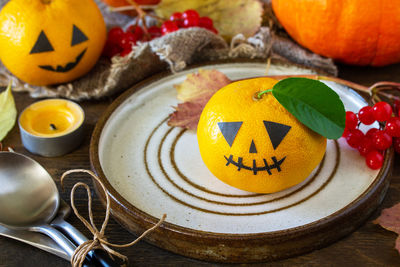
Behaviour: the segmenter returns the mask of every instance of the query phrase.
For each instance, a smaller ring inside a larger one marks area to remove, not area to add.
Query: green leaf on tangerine
[[[317,133],[330,139],[337,139],[341,137],[344,131],[345,125],[345,111],[344,106],[337,93],[320,81],[304,78],[288,78],[278,82],[272,89],[272,94],[278,101],[284,107],[302,123]]]

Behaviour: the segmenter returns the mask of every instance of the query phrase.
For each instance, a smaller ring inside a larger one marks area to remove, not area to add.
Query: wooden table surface
[[[284,266],[302,265],[311,266],[400,266],[400,255],[394,248],[396,234],[385,230],[371,222],[378,217],[382,209],[390,207],[400,201],[400,157],[396,156],[390,187],[382,204],[362,226],[354,232],[341,240],[322,249],[300,256],[283,260],[259,265]],[[78,168],[90,169],[89,156],[89,146],[91,133],[98,119],[114,98],[109,98],[101,101],[81,102],[86,114],[86,123],[87,129],[85,141],[77,150],[65,156],[53,158],[48,158],[32,155],[22,146],[18,126],[14,127],[7,137],[3,141],[4,145],[13,147],[16,151],[32,157],[48,170],[56,182],[63,199],[69,203],[70,199],[69,193],[73,184],[78,181],[85,181],[91,184],[90,180],[84,175],[71,175],[66,181],[66,191],[62,191],[59,183],[61,174],[66,170]],[[7,238],[0,237],[0,266],[68,266],[69,262],[35,248]],[[117,250],[129,257],[129,266],[217,266],[225,265],[193,260],[164,250],[142,241],[135,246]],[[361,84],[369,86],[375,82],[384,80],[400,82],[400,64],[381,68],[363,67],[339,66],[339,77]],[[106,235],[109,241],[117,243],[126,243],[137,238],[111,219],[107,228]],[[36,100],[23,93],[14,93],[18,112]],[[94,196],[94,214],[97,225],[102,224],[104,209],[96,195],[92,192]],[[83,215],[87,215],[87,206],[86,193],[79,189],[76,198],[76,203]],[[68,221],[89,237],[89,233],[75,215],[71,215]]]

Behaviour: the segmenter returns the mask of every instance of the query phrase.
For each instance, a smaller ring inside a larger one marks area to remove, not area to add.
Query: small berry
[[[179,28],[176,23],[177,22],[171,21],[165,21],[161,26],[161,31],[162,35],[163,35],[179,30]]]
[[[111,59],[114,56],[118,54],[122,51],[121,47],[118,45],[107,40],[103,50],[102,55],[106,57]]]
[[[393,117],[388,120],[387,119],[386,125],[385,132],[389,135],[393,137],[400,137],[400,118],[398,117]]]
[[[351,111],[347,111],[346,114],[345,128],[350,129],[348,130],[355,129],[356,129],[357,125],[358,125],[358,121],[357,117],[355,113]]]
[[[351,129],[347,130],[349,131],[346,138],[348,145],[354,148],[358,148],[358,147],[361,143],[363,141],[364,135],[359,129]]]
[[[366,125],[369,125],[376,121],[375,120],[373,113],[373,108],[369,106],[364,106],[366,107],[361,108],[358,114],[358,117],[361,122]]]
[[[175,12],[170,16],[169,20],[172,21],[178,21],[182,19],[182,13],[180,12]]]
[[[125,32],[123,36],[120,41],[120,47],[124,50],[132,50],[132,46],[136,45],[136,41],[137,41],[135,34],[134,34],[131,32]]]
[[[347,138],[348,135],[350,130],[346,128],[345,128],[343,133],[342,136],[343,138]]]
[[[124,49],[120,54],[121,57],[124,57],[129,54],[132,50],[132,48],[128,49]]]
[[[365,156],[370,152],[374,150],[374,146],[372,140],[369,138],[365,136],[360,143],[358,147],[358,149],[359,153],[363,156]]]
[[[189,17],[183,20],[183,27],[186,28],[194,27],[199,26],[199,18],[195,17]]]
[[[201,17],[199,18],[199,22],[198,26],[204,28],[211,30],[213,27],[213,23],[212,19],[211,19],[208,17]]]
[[[367,138],[372,139],[372,138],[375,132],[376,134],[376,132],[380,130],[376,128],[372,128],[370,129],[369,129],[365,135]]]
[[[377,151],[370,151],[366,156],[366,163],[368,167],[374,170],[380,169],[382,167],[384,158],[382,154]]]
[[[150,34],[152,40],[153,39],[159,37],[162,35],[161,28],[160,28],[156,26],[152,26],[147,29],[149,34]]]
[[[128,27],[127,31],[131,32],[135,35],[136,39],[137,40],[141,40],[143,36],[144,33],[142,28],[140,26],[134,25],[132,25]]]
[[[394,149],[396,153],[400,154],[400,138],[394,138],[393,143]]]
[[[382,122],[386,121],[391,117],[392,113],[392,107],[387,103],[383,101],[376,103],[373,107],[373,113],[374,117],[377,121]]]
[[[124,32],[121,27],[114,27],[110,29],[108,33],[107,40],[113,43],[119,43],[124,34]]]
[[[183,23],[182,14],[181,12],[176,12],[171,15],[169,20],[172,21],[176,22],[177,26],[179,27],[183,27]]]
[[[199,15],[197,11],[195,10],[190,9],[185,11],[182,14],[182,19],[193,18],[197,18],[198,20],[199,16]]]
[[[377,150],[385,150],[391,146],[392,142],[392,137],[388,135],[385,131],[379,130],[375,132],[372,137],[372,141],[374,146]]]

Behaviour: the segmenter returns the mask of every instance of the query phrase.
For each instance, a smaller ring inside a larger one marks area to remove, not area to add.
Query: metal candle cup
[[[71,101],[63,99],[48,99],[36,102],[26,108],[21,114],[19,118],[19,126],[21,134],[22,143],[26,149],[35,154],[47,157],[54,157],[63,155],[75,149],[81,142],[84,136],[83,132],[84,112],[82,108],[77,104]]]

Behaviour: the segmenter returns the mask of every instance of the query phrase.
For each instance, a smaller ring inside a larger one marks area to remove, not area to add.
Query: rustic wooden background
[[[361,227],[350,235],[327,247],[301,256],[275,262],[258,264],[264,266],[291,266],[295,265],[304,266],[400,266],[400,255],[394,248],[396,234],[385,230],[372,222],[380,213],[383,208],[391,207],[400,201],[400,156],[396,155],[393,173],[391,179],[391,184],[383,203]],[[55,158],[46,158],[29,154],[21,144],[18,126],[15,127],[2,143],[7,146],[11,146],[17,151],[32,157],[46,168],[55,180],[64,200],[70,201],[69,191],[74,183],[81,180],[91,182],[85,175],[71,175],[66,181],[66,192],[61,191],[59,180],[61,174],[67,170],[77,168],[90,168],[89,159],[89,146],[91,133],[98,119],[102,113],[113,100],[113,97],[99,101],[81,102],[86,114],[86,137],[83,144],[74,152],[64,156]],[[17,241],[0,237],[0,266],[70,266],[67,261]],[[129,257],[129,266],[224,266],[229,264],[218,264],[198,261],[174,254],[141,241],[133,247],[117,250]],[[368,86],[378,81],[391,81],[400,82],[400,64],[381,68],[343,66],[339,66],[339,77],[351,81]],[[109,241],[119,243],[126,243],[137,238],[111,219],[106,232]],[[15,99],[18,112],[33,102],[37,101],[22,93],[15,93]],[[94,195],[94,207],[95,221],[99,226],[103,220],[104,210],[98,198]],[[77,194],[77,205],[82,214],[87,215],[86,193],[80,190]],[[89,237],[89,233],[78,219],[73,215],[67,220]]]

